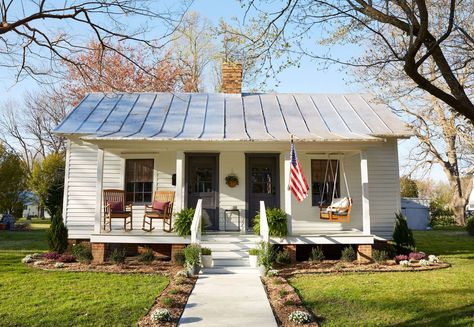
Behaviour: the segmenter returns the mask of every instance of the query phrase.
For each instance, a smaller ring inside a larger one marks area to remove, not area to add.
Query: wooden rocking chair
[[[143,230],[150,232],[155,228],[152,225],[153,219],[163,219],[163,231],[171,232],[172,228],[172,217],[173,207],[175,195],[175,191],[155,191],[153,201],[151,205],[145,205],[145,211],[143,221]],[[145,227],[147,224],[148,228]],[[168,228],[165,227],[168,226]]]
[[[112,219],[123,219],[123,224],[124,230],[127,230],[127,226],[129,225],[129,230],[133,230],[133,220],[132,203],[126,203],[126,196],[125,191],[118,189],[103,189],[104,205],[104,218],[103,229],[106,230],[107,226],[109,227],[108,231],[110,232],[112,228]]]

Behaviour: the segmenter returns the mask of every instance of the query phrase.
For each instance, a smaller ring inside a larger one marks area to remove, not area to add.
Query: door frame
[[[280,160],[279,162],[280,157],[280,153],[245,153],[245,214],[245,230],[249,231],[250,227],[247,225],[250,219],[249,214],[250,190],[250,161],[252,158],[265,157],[274,158],[276,164],[275,167],[275,174],[276,172],[275,180],[276,186],[275,188],[276,206],[280,208]]]
[[[216,165],[216,170],[214,180],[216,187],[215,193],[216,213],[217,214],[216,221],[216,231],[218,231],[220,227],[220,207],[219,176],[219,171],[220,173],[219,164],[219,159],[220,153],[212,153],[190,152],[185,152],[185,167],[184,176],[185,174],[184,183],[184,200],[185,208],[189,208],[188,203],[189,169],[189,159],[195,157],[195,158],[204,157],[214,157]]]

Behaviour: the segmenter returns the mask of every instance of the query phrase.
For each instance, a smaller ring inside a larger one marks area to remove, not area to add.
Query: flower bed
[[[262,278],[268,297],[279,326],[287,327],[306,326],[310,326],[312,327],[319,326],[313,314],[305,308],[293,287],[288,283],[286,279],[280,276],[276,276],[272,277],[268,277]],[[303,318],[307,315],[311,320],[311,322],[301,324],[294,321],[301,321],[297,318]]]
[[[299,274],[323,274],[330,273],[353,272],[395,272],[418,271],[435,270],[450,267],[450,263],[438,262],[431,262],[429,265],[424,262],[411,262],[406,266],[399,265],[393,260],[389,260],[384,263],[368,263],[360,264],[356,262],[349,263],[347,262],[342,263],[340,260],[325,260],[319,263],[313,262],[304,262],[285,268],[279,270],[279,275],[287,277]]]

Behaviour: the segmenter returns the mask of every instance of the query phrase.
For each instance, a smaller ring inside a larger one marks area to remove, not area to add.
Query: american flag
[[[290,176],[289,183],[289,187],[292,192],[296,198],[299,202],[303,201],[308,195],[309,187],[298,160],[295,148],[293,141],[291,143],[291,149],[290,151],[291,155]]]

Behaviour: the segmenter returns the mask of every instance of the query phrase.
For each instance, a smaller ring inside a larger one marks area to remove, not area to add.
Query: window
[[[125,176],[125,185],[127,202],[140,203],[152,202],[153,175],[154,167],[154,159],[126,159]]]
[[[328,160],[323,160],[319,159],[317,160],[311,160],[311,181],[312,203],[313,206],[319,206],[321,201],[323,206],[327,206],[331,203],[334,186],[334,179],[336,174],[337,160],[331,160],[328,167]],[[340,191],[340,185],[339,172],[337,175],[335,197],[339,197]],[[327,167],[326,185],[324,186],[325,177],[326,171]],[[324,189],[324,195],[323,192],[323,187]]]

